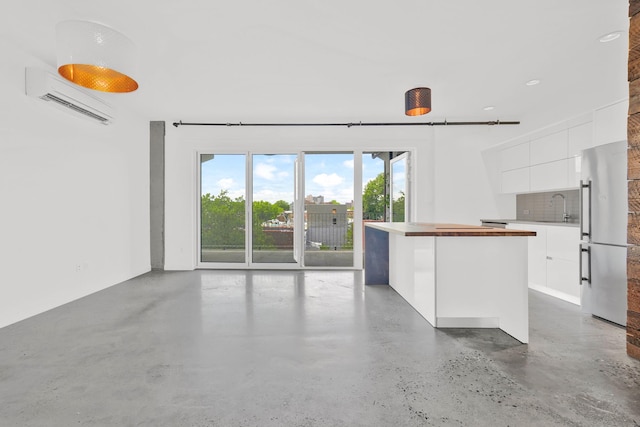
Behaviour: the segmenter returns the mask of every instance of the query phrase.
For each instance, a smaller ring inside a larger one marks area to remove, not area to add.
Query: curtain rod
[[[191,123],[179,121],[172,123],[176,128],[180,126],[211,126],[244,127],[291,127],[320,126],[344,126],[348,127],[369,126],[449,126],[472,125],[519,125],[521,121],[502,121],[498,120],[492,121],[474,121],[450,122],[446,121],[440,122],[372,122],[328,123],[244,123],[240,122],[234,123]]]

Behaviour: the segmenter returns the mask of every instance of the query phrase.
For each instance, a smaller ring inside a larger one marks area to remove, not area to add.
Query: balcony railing
[[[310,251],[323,250],[342,251],[353,251],[353,225],[352,212],[342,213],[323,213],[305,212],[305,250]],[[245,229],[241,222],[244,218],[218,218],[215,222],[202,225],[203,234],[201,239],[202,249],[209,251],[243,251],[245,247]],[[253,243],[253,250],[276,250],[293,251],[294,228],[292,224],[268,222],[254,228]],[[363,227],[365,222],[382,221],[382,214],[365,212],[363,216]]]

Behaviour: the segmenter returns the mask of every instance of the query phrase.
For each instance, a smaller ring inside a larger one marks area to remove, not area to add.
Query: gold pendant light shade
[[[430,88],[420,87],[409,90],[405,94],[405,114],[409,116],[414,116],[428,114],[431,110],[431,92]]]
[[[62,21],[56,27],[57,54],[58,70],[59,74],[66,79],[81,86],[95,90],[106,92],[124,93],[138,90],[138,83],[130,76],[135,75],[136,51],[135,46],[131,40],[113,29],[97,23],[85,21]]]

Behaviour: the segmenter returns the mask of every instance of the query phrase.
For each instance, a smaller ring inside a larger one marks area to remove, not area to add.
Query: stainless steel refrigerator
[[[626,270],[627,248],[627,141],[620,141],[582,151],[581,172],[580,206],[581,210],[580,279],[582,285],[581,302],[583,311],[590,313],[595,316],[623,326],[626,325],[627,309],[627,279]]]

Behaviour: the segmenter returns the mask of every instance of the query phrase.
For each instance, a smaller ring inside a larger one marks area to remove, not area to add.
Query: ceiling
[[[97,21],[121,31],[133,40],[139,50],[138,79],[140,90],[130,94],[103,95],[121,111],[137,114],[148,120],[245,122],[258,121],[341,121],[522,120],[524,129],[543,126],[627,97],[626,73],[628,34],[628,1],[612,0],[482,0],[321,1],[299,0],[173,1],[113,0],[103,4],[84,0],[26,0],[12,3],[0,19],[0,35],[55,68],[55,24],[66,19],[83,19]],[[432,113],[421,118],[404,116],[404,91],[419,85],[432,88]],[[621,39],[603,44],[598,37],[613,31],[624,31]],[[542,80],[538,86],[525,86],[530,79]],[[489,105],[496,106],[491,112],[482,109]]]

